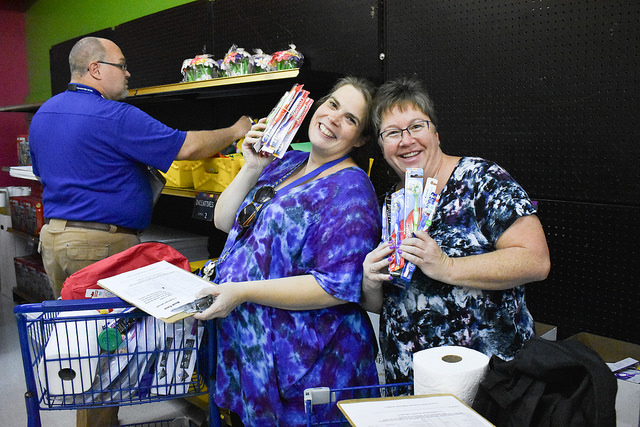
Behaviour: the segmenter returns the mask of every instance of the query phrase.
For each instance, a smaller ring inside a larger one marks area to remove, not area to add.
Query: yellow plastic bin
[[[214,192],[222,192],[228,186],[244,164],[244,160],[241,154],[231,154],[227,156],[209,158],[198,162],[193,170],[193,183],[195,190],[199,191]]]
[[[174,161],[171,165],[167,173],[162,173],[167,180],[166,185],[170,187],[185,188],[193,188],[194,183],[193,180],[193,171],[198,162],[189,160],[182,160],[180,161]]]

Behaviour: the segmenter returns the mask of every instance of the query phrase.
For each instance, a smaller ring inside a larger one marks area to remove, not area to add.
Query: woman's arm
[[[528,215],[517,219],[497,240],[495,251],[479,255],[453,258],[447,256],[426,232],[417,231],[414,238],[405,239],[400,246],[402,257],[418,266],[428,277],[448,284],[490,290],[499,290],[512,288],[523,284],[546,279],[550,269],[550,258],[545,236],[539,220],[536,215]]]
[[[256,124],[252,126],[251,130],[247,133],[244,141],[242,147],[244,163],[240,171],[229,185],[219,197],[216,203],[214,213],[214,223],[217,228],[227,233],[230,231],[233,225],[237,211],[246,196],[256,184],[263,169],[273,160],[273,156],[266,156],[255,152],[253,146],[261,137],[265,127],[265,119],[262,119]]]
[[[216,297],[215,302],[206,311],[196,314],[195,318],[203,320],[226,317],[239,305],[246,302],[250,302],[287,310],[310,310],[324,308],[346,303],[344,301],[333,296],[324,290],[312,275],[303,275],[284,278],[242,282],[230,282],[206,288],[206,292]]]

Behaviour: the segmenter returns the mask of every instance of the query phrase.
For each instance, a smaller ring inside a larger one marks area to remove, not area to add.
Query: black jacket
[[[507,426],[514,427],[537,426],[581,427],[588,426],[606,427],[616,425],[615,402],[617,387],[616,378],[597,353],[580,342],[574,341],[551,341],[535,338],[526,343],[513,360],[506,362],[494,356],[490,361],[490,369],[485,380],[481,383],[473,404],[473,408],[498,427]]]

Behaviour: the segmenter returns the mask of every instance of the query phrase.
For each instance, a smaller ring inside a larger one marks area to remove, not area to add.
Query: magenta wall
[[[0,5],[0,54],[0,83],[0,106],[24,105],[28,93],[26,39],[25,32],[25,14],[8,6]],[[4,167],[17,165],[17,159],[16,136],[28,134],[28,115],[24,113],[13,113],[1,112],[0,117],[0,166]],[[29,181],[11,177],[8,172],[2,171],[0,175],[0,186],[19,185],[30,185]]]

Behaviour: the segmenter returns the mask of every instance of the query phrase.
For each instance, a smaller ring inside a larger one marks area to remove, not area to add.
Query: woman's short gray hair
[[[438,126],[436,113],[433,101],[426,90],[423,86],[420,80],[414,77],[403,77],[386,82],[378,88],[374,103],[373,116],[374,127],[379,134],[382,121],[382,116],[386,113],[397,107],[402,110],[407,107],[412,106],[418,109],[428,116],[437,130]]]

